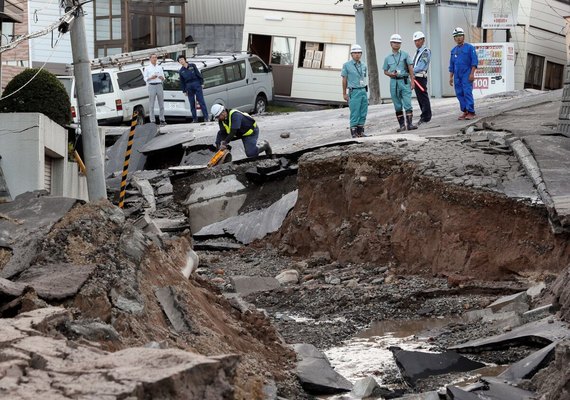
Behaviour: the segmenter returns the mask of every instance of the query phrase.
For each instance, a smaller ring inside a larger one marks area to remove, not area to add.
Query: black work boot
[[[413,124],[412,119],[413,121],[413,113],[406,113],[406,117],[407,127],[408,130],[414,130],[419,128]]]
[[[259,142],[257,146],[258,151],[258,155],[261,153],[265,152],[265,154],[269,157],[273,156],[272,155],[272,150],[268,142],[264,140],[264,141]]]
[[[357,126],[357,133],[358,137],[367,137],[367,136],[364,132],[364,126]]]
[[[351,127],[350,129],[352,139],[353,138],[357,138],[358,136],[358,127]]]
[[[405,119],[403,113],[399,112],[397,112],[396,115],[400,126],[397,130],[397,132],[401,132],[406,131]]]

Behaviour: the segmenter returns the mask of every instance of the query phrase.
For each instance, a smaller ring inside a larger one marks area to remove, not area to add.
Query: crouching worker
[[[214,104],[211,108],[211,113],[214,118],[218,120],[219,126],[219,130],[217,135],[215,144],[218,149],[226,149],[228,145],[231,141],[241,139],[244,146],[247,157],[255,157],[264,152],[268,156],[272,155],[271,147],[267,141],[261,141],[258,145],[257,141],[259,136],[259,129],[256,122],[251,116],[236,109],[228,110],[224,108],[221,104]]]

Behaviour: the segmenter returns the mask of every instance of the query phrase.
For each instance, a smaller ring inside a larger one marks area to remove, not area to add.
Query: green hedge
[[[38,71],[38,69],[26,69],[11,80],[2,94],[3,98],[16,91],[33,78],[33,80],[22,89],[13,95],[6,98],[0,101],[0,112],[4,113],[21,112],[35,112],[42,113],[60,125],[64,126],[70,123],[71,119],[71,109],[70,100],[66,90],[62,84],[55,75],[42,69],[34,79],[33,77]]]

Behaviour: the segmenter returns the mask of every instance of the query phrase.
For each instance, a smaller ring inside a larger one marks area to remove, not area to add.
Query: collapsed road
[[[411,134],[393,135],[390,105],[371,106],[369,137],[358,141],[348,139],[345,109],[260,117],[261,134],[271,142],[276,158],[247,160],[236,144],[232,163],[200,170],[210,156],[215,125],[169,126],[158,133],[152,124],[137,128],[125,211],[106,203],[86,205],[33,193],[0,205],[0,310],[3,318],[0,372],[0,393],[7,398],[108,398],[301,399],[324,395],[334,398],[503,399],[567,399],[570,307],[570,254],[567,211],[568,138],[555,133],[559,93],[516,92],[481,100],[481,119],[469,123],[452,120],[456,106],[448,99],[434,101],[435,121]],[[123,137],[108,149],[106,170],[110,199],[117,194]]]

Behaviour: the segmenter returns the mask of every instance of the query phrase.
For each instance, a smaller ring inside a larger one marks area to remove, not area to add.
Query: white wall
[[[66,64],[72,64],[72,58],[70,34],[68,33],[61,36],[56,46],[52,49],[52,34],[48,34],[40,37],[34,38],[29,41],[30,45],[30,58],[32,62],[43,62]],[[28,28],[30,33],[40,31],[55,22],[64,14],[64,10],[59,6],[59,1],[51,0],[29,0],[29,9]],[[93,2],[88,2],[83,7],[85,14],[84,19],[86,31],[88,52],[90,59],[94,58],[94,23]],[[53,43],[58,39],[58,32],[56,29],[53,34]]]
[[[312,1],[298,0],[281,1],[271,0],[248,0],[246,9],[243,39],[243,49],[247,49],[248,39],[250,34],[291,37],[295,38],[295,47],[293,77],[291,97],[329,101],[343,101],[340,69],[311,69],[298,67],[300,42],[311,42],[352,45],[356,40],[353,1],[347,1],[337,4],[330,0],[316,0]],[[349,47],[347,47],[346,61],[350,58]],[[282,20],[268,20],[267,18],[282,18]]]
[[[12,199],[25,192],[45,189],[44,178],[45,154],[54,159],[52,174],[52,195],[71,197],[88,200],[85,176],[79,176],[76,164],[67,161],[67,131],[44,115],[37,113],[5,113],[0,115],[0,124],[3,128],[3,133],[0,137],[0,144],[1,166]]]

